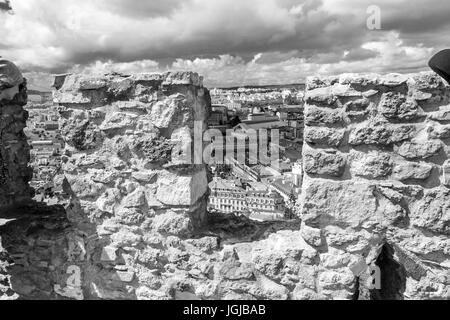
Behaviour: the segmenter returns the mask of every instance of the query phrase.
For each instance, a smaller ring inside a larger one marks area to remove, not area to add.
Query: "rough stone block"
[[[338,110],[330,110],[311,106],[307,106],[305,110],[305,124],[310,126],[319,125],[343,125],[343,116],[342,111]]]
[[[306,127],[304,134],[304,140],[308,143],[312,145],[322,145],[327,146],[336,147],[340,146],[343,141],[345,134],[345,130],[339,129],[330,128],[322,127]]]
[[[362,121],[366,119],[369,114],[370,110],[371,102],[370,100],[366,98],[361,98],[363,99],[359,99],[347,102],[344,106],[346,114],[347,117],[352,121]]]
[[[141,183],[148,184],[150,184],[157,181],[156,180],[157,173],[153,171],[138,171],[132,173],[132,178]]]
[[[350,73],[346,73],[339,76],[339,83],[343,85],[347,85],[349,84],[355,86],[365,87],[370,86],[377,86],[379,83],[379,75],[373,73],[369,74],[360,74]]]
[[[406,84],[408,80],[408,76],[400,74],[392,73],[390,73],[379,78],[379,84],[384,86],[391,87],[397,87]]]
[[[167,213],[159,215],[155,217],[152,224],[152,228],[158,232],[166,235],[183,236],[188,235],[192,230],[192,224],[190,219],[187,214],[178,213],[171,211],[167,212]]]
[[[363,123],[359,125],[352,130],[349,137],[349,143],[356,146],[363,145],[378,145],[387,146],[413,138],[416,132],[416,129],[414,125],[391,125],[384,123],[369,123]]]
[[[345,110],[347,113],[354,112],[362,112],[367,110],[367,109],[370,105],[370,100],[366,98],[362,98],[362,99],[353,100],[346,103],[345,106]]]
[[[320,229],[313,228],[306,225],[302,225],[301,232],[301,234],[304,240],[309,244],[314,247],[319,247],[323,245],[322,233]]]
[[[102,250],[101,257],[102,258],[100,258],[102,262],[112,262],[116,261],[117,257],[116,251],[117,253],[117,248],[111,247],[104,247]]]
[[[337,100],[337,98],[332,94],[331,87],[321,87],[323,88],[318,88],[311,90],[306,93],[305,99],[306,103],[311,104],[318,104],[318,105],[332,108],[337,106],[335,104]]]
[[[109,113],[104,122],[100,127],[100,130],[105,131],[111,131],[118,130],[131,129],[135,127],[137,123],[138,116],[133,114],[121,112]]]
[[[427,190],[422,200],[419,205],[412,208],[411,215],[411,221],[414,226],[438,233],[448,236],[450,235],[450,190],[446,188],[438,188],[440,189]]]
[[[401,163],[396,162],[393,171],[393,178],[397,180],[404,181],[412,179],[417,180],[424,180],[428,179],[431,175],[433,169],[433,165],[425,163],[403,162],[399,162]]]
[[[437,140],[432,140],[424,142],[404,142],[397,151],[397,153],[405,158],[410,160],[421,159],[426,159],[432,157],[436,155],[440,152],[443,147],[442,141]]]
[[[400,93],[390,92],[383,94],[379,105],[379,109],[380,113],[388,119],[393,120],[406,121],[416,119],[420,114],[419,107],[417,103],[413,100],[408,100],[406,96]]]
[[[134,191],[125,197],[122,201],[122,206],[126,208],[141,208],[145,206],[146,205],[145,188],[138,188],[138,189]]]
[[[116,271],[115,276],[115,280],[127,283],[131,283],[134,280],[135,274],[134,272],[126,271]]]
[[[320,88],[328,87],[339,81],[340,80],[336,77],[331,76],[329,77],[322,77],[310,76],[312,77],[308,77],[306,83],[306,87],[308,91]]]
[[[429,116],[430,119],[433,120],[441,122],[445,122],[450,121],[450,104],[449,106],[445,106],[440,108],[440,110],[432,113]]]
[[[334,177],[338,177],[342,176],[345,170],[346,163],[346,159],[341,153],[333,151],[318,151],[310,150],[304,153],[304,169],[306,173],[316,175],[325,175]]]
[[[436,125],[434,124],[428,127],[428,129],[429,137],[432,139],[449,139],[450,137],[450,125]]]
[[[362,96],[362,92],[355,90],[352,86],[348,85],[338,84],[336,84],[332,86],[331,91],[334,97],[335,96],[345,98],[357,98]]]
[[[411,96],[412,98],[413,99],[419,102],[427,101],[428,100],[432,98],[434,96],[430,93],[428,93],[420,91],[413,91]]]
[[[433,72],[422,72],[414,75],[408,79],[408,84],[410,88],[414,90],[433,91],[437,89],[441,89],[445,88],[445,84],[443,80],[440,76]]]
[[[358,152],[352,152],[351,157],[352,161],[351,168],[351,173],[357,176],[364,177],[370,179],[375,179],[385,177],[391,173],[392,169],[392,162],[391,158],[388,154],[384,154],[376,152],[371,152],[367,154]]]
[[[162,203],[173,206],[190,206],[196,203],[200,198],[204,196],[207,191],[208,185],[206,170],[202,169],[193,174],[185,175],[180,175],[167,171],[160,171],[158,174],[158,180],[157,199]]]

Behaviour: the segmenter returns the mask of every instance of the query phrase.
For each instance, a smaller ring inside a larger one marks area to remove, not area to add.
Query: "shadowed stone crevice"
[[[300,230],[301,220],[284,221],[274,222],[261,222],[255,221],[243,216],[220,214],[210,214],[207,222],[207,226],[199,230],[199,234],[218,236],[221,241],[221,243],[229,245],[238,243],[258,241],[266,239],[272,234],[284,230],[288,230],[295,231]]]
[[[370,296],[371,300],[404,300],[404,295],[406,288],[407,273],[405,267],[400,264],[394,257],[395,253],[394,249],[389,244],[385,244],[383,247],[381,252],[375,263],[380,268],[381,274],[381,289],[370,290]]]
[[[0,225],[0,278],[3,278],[3,282],[0,286],[0,293],[5,294],[2,298],[31,300],[40,299],[61,299],[53,291],[51,284],[57,282],[59,275],[56,269],[49,268],[52,262],[67,263],[70,259],[65,251],[63,245],[58,246],[57,243],[67,241],[66,236],[72,232],[70,223],[67,219],[63,206],[47,206],[36,203],[36,204],[11,208],[9,218]]]

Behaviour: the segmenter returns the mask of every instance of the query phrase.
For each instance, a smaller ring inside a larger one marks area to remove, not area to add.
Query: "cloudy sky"
[[[303,82],[306,76],[314,74],[336,74],[344,72],[412,72],[426,69],[427,62],[433,53],[450,46],[450,1],[444,0],[187,0],[0,0],[0,56],[15,62],[23,69],[33,87],[44,88],[49,86],[51,73],[74,72],[151,72],[165,70],[194,70],[203,75],[207,86],[229,86],[249,84],[275,84]],[[381,30],[370,30],[366,23],[372,12],[366,12],[372,4],[381,9]]]

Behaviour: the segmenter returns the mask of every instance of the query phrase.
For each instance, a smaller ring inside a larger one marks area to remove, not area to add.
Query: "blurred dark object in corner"
[[[435,72],[443,78],[450,84],[450,49],[446,49],[439,52],[435,55],[433,56],[429,62],[429,67]]]

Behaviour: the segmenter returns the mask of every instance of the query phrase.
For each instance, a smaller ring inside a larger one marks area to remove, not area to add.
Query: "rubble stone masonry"
[[[30,156],[30,148],[23,130],[26,126],[28,114],[23,107],[27,102],[26,80],[22,80],[21,83],[16,85],[16,93],[10,99],[1,93],[15,88],[10,88],[0,89],[0,209],[6,207],[29,200],[32,194],[32,191],[28,184],[32,174],[32,170],[29,166]]]
[[[409,76],[346,75],[330,78],[310,78],[307,84],[305,117],[304,182],[299,204],[301,208],[300,220],[261,223],[231,216],[208,216],[206,210],[210,177],[206,166],[189,164],[186,157],[192,145],[194,121],[207,122],[210,106],[209,93],[195,72],[129,76],[114,74],[98,77],[71,75],[56,77],[54,98],[60,109],[62,134],[67,144],[63,160],[64,190],[70,195],[70,203],[64,207],[31,206],[27,209],[8,209],[10,219],[0,227],[0,299],[219,299],[450,299],[450,251],[449,228],[450,184],[448,160],[450,136],[450,91],[438,77],[428,73]],[[381,270],[381,289],[371,287],[366,266],[375,262]],[[14,188],[0,187],[0,201],[4,201]],[[11,159],[15,149],[4,149],[1,156]],[[10,186],[19,179],[4,176]],[[14,118],[18,127],[23,128],[22,117]]]
[[[351,74],[325,78],[311,77],[307,81],[305,114],[306,134],[303,156],[305,174],[302,197],[302,217],[305,231],[311,228],[323,239],[317,249],[329,253],[334,252],[334,259],[341,262],[344,256],[348,255],[349,261],[360,255],[368,261],[377,257],[377,262],[381,269],[381,290],[373,290],[370,295],[385,298],[449,298],[450,272],[450,186],[449,182],[450,130],[450,88],[437,76],[430,72],[406,76],[394,74],[383,76],[373,74],[361,75]],[[334,266],[336,277],[343,277],[346,263]]]

